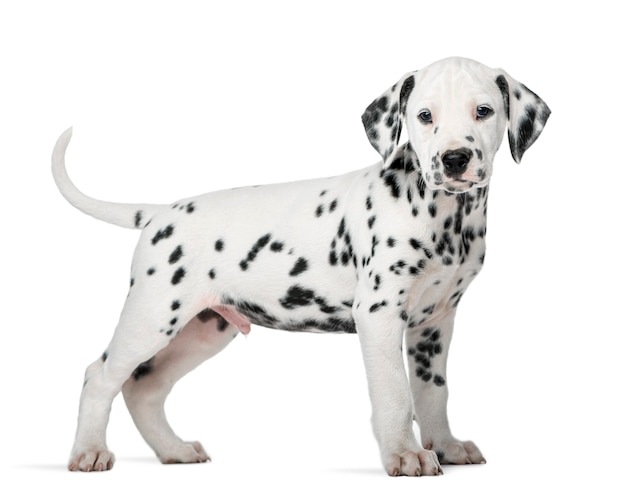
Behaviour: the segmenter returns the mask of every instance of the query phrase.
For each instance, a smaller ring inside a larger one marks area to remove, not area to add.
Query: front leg
[[[410,391],[402,358],[402,339],[405,323],[395,305],[382,297],[366,295],[355,301],[354,314],[363,354],[372,408],[372,421],[374,433],[379,445],[382,459],[386,471],[390,476],[406,475],[410,476],[429,475],[440,475],[442,471],[436,455],[433,451],[426,450],[417,442],[412,427],[413,406],[411,402]]]
[[[461,441],[452,436],[448,420],[447,411],[448,390],[446,371],[446,364],[453,328],[455,309],[451,309],[441,318],[432,322],[426,322],[408,329],[406,333],[407,356],[409,364],[409,376],[417,422],[420,428],[421,438],[424,448],[435,450],[442,464],[477,464],[486,462],[478,447],[471,441]]]

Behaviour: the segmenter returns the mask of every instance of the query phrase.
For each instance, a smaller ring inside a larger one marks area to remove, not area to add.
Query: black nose
[[[458,178],[464,173],[473,154],[471,149],[465,148],[461,148],[453,150],[447,151],[442,155],[442,161],[444,166],[445,174],[450,177]]]

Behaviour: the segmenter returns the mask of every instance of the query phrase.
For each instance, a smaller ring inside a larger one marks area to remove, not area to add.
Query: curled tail
[[[155,214],[166,209],[167,205],[141,204],[129,204],[101,201],[87,196],[77,189],[68,176],[65,166],[65,153],[72,136],[72,128],[68,128],[58,139],[52,154],[52,173],[59,190],[69,203],[81,211],[103,221],[126,228],[143,229]]]

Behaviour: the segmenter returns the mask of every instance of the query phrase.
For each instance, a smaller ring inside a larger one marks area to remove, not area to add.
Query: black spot
[[[215,279],[216,275],[215,269],[211,269],[208,274],[208,275],[211,279]]]
[[[431,367],[431,362],[430,358],[414,349],[410,349],[409,351],[409,355],[413,356],[415,360],[416,363],[420,365],[425,369],[430,369]]]
[[[321,217],[324,211],[323,205],[319,205],[316,210],[315,212],[315,216],[317,217]]]
[[[206,308],[197,314],[197,316],[198,320],[204,323],[208,322],[210,320],[216,316],[217,316],[217,313],[208,308]]]
[[[439,354],[441,352],[441,348],[440,344],[436,344],[430,341],[425,341],[417,343],[417,350],[428,355],[432,358],[435,354],[437,349]]]
[[[466,138],[465,136],[466,140],[470,142],[474,142],[475,141],[474,137],[470,136],[466,136]]]
[[[146,273],[148,274],[146,275],[152,276],[156,271],[157,270],[153,267],[152,267],[148,269]]]
[[[372,259],[375,255],[375,250],[379,243],[379,241],[376,235],[373,235],[372,238],[372,242],[371,255]]]
[[[388,237],[387,242],[387,246],[390,247],[390,248],[395,246],[396,244],[396,240],[392,237]]]
[[[336,209],[338,203],[336,199],[332,201],[329,206],[329,211],[332,212]]]
[[[186,212],[189,214],[193,213],[195,210],[195,204],[192,202],[190,202],[186,207]]]
[[[130,280],[130,287],[132,288],[134,286],[135,280],[136,279],[132,278]]]
[[[159,230],[152,239],[152,245],[155,245],[160,241],[164,239],[168,238],[173,234],[174,230],[174,226],[173,225],[169,225],[163,229]]]
[[[429,382],[432,377],[432,372],[428,371],[421,367],[418,367],[416,371],[416,375],[421,378],[424,382]]]
[[[383,301],[374,304],[370,306],[369,310],[371,314],[372,313],[379,311],[378,310],[387,305],[387,301],[383,300]]]
[[[142,363],[133,371],[132,376],[134,379],[136,381],[146,376],[151,373],[154,369],[154,357],[147,361]]]
[[[415,86],[415,79],[413,74],[405,80],[401,88],[400,93],[400,113],[403,114],[406,112],[406,107],[408,100],[408,98]]]
[[[419,275],[423,269],[425,265],[425,264],[424,260],[420,260],[417,266],[410,266],[409,269],[409,273],[410,275],[415,276]]]
[[[434,312],[436,305],[437,304],[432,304],[423,309],[422,312],[424,314],[431,314]]]
[[[409,241],[410,245],[416,250],[422,249],[422,243],[418,240],[414,238],[411,238]]]
[[[280,252],[283,250],[284,246],[285,245],[281,242],[275,241],[270,245],[270,250],[274,252]]]
[[[382,171],[381,176],[384,180],[384,184],[388,187],[391,194],[395,199],[399,199],[401,192],[401,188],[398,182],[397,177],[395,172],[388,172]]]
[[[340,238],[344,235],[345,231],[345,217],[341,219],[338,230],[337,235]]]
[[[437,208],[435,203],[433,202],[429,204],[428,209],[430,216],[434,218],[436,216],[437,212]]]
[[[389,102],[388,97],[384,96],[373,101],[366,109],[362,116],[362,122],[370,140],[378,140],[378,134],[375,129],[374,126],[381,121],[382,114],[389,109]]]
[[[518,160],[533,141],[534,135],[534,124],[536,116],[536,110],[531,106],[527,106],[525,114],[520,119],[518,125],[518,129],[515,148],[517,152]]]
[[[336,251],[332,250],[331,251],[329,255],[329,263],[333,266],[337,265],[338,261],[338,257]]]
[[[381,277],[378,273],[374,278],[374,289],[375,291],[379,289],[380,287],[381,281]]]
[[[371,216],[368,220],[368,225],[369,229],[373,229],[372,228],[376,220],[376,216]]]
[[[441,386],[445,385],[445,380],[442,376],[437,374],[438,375],[435,375],[433,379],[433,383],[437,386]]]
[[[300,274],[308,269],[308,264],[307,260],[301,257],[298,259],[289,273],[290,276],[296,276]]]
[[[399,156],[392,161],[387,168],[387,169],[395,171],[400,171],[404,170],[404,160],[402,156]]]
[[[227,320],[222,317],[218,315],[216,315],[218,319],[218,323],[217,328],[218,332],[223,332],[227,329],[229,324]]]
[[[504,104],[505,112],[507,119],[511,118],[510,117],[510,107],[509,88],[508,83],[504,75],[499,75],[496,79],[496,83],[502,95]]]
[[[180,282],[184,277],[186,273],[185,269],[181,267],[175,271],[173,276],[172,277],[171,282],[174,286],[175,285],[179,284]]]
[[[165,332],[165,333],[167,336],[171,336],[172,335],[174,330],[172,329],[170,329]]]
[[[136,212],[134,219],[134,224],[136,228],[139,228],[141,223],[142,217],[142,211],[140,210]]]
[[[449,302],[455,301],[452,303],[452,307],[456,308],[460,302],[462,297],[463,297],[463,292],[461,291],[457,291],[451,296]]]
[[[372,206],[372,201],[370,196],[369,195],[366,199],[366,208],[367,210],[371,210],[373,205]]]
[[[327,300],[322,297],[318,296],[316,296],[314,300],[315,302],[318,306],[321,312],[328,314],[333,314],[340,310],[342,309],[340,307],[332,306],[328,304]]]
[[[402,260],[399,260],[390,266],[389,270],[396,274],[396,275],[400,275],[405,267],[406,267],[406,262]]]
[[[170,325],[173,326],[177,323],[178,319],[176,318],[172,318],[170,321]]]
[[[168,262],[171,264],[178,262],[183,255],[182,246],[180,245],[170,254]]]
[[[285,296],[279,300],[280,304],[286,309],[294,309],[298,307],[307,306],[312,304],[315,296],[314,290],[306,289],[298,285],[294,285],[289,288]]]
[[[220,252],[223,250],[224,246],[224,241],[221,239],[220,239],[215,242],[215,250],[219,252]]]
[[[233,305],[237,311],[246,317],[254,324],[269,327],[276,325],[278,319],[269,313],[260,305],[244,300],[223,299],[223,303]]]
[[[213,319],[217,318],[218,322],[217,327],[218,332],[222,332],[226,330],[229,324],[224,318],[209,308],[207,308],[202,311],[196,315],[197,319],[202,323],[206,323]]]
[[[102,354],[101,358],[102,362],[105,362],[106,361],[108,357],[108,353],[106,351]]]
[[[323,320],[319,320],[312,318],[308,318],[302,321],[292,322],[294,321],[287,322],[279,326],[281,329],[294,332],[306,332],[317,331],[333,333],[334,332],[356,333],[355,324],[351,318],[345,319],[335,317],[331,317]]]
[[[178,310],[179,309],[181,305],[180,301],[176,300],[172,302],[171,306],[171,310],[174,311]]]
[[[267,245],[271,238],[271,234],[266,234],[258,239],[252,247],[248,253],[246,259],[242,260],[239,264],[241,269],[245,271],[248,267],[249,263],[253,262],[260,251]]]
[[[411,188],[412,187],[407,187],[407,201],[411,204],[413,200],[413,192]]]

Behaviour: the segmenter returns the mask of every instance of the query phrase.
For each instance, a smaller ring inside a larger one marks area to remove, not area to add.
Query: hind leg
[[[149,322],[144,324],[140,316],[124,309],[114,336],[105,354],[87,368],[80,400],[77,430],[68,466],[69,471],[101,471],[110,469],[113,465],[114,459],[106,444],[106,429],[113,400],[135,368],[165,347],[174,336],[165,336],[156,329],[141,330],[137,328],[141,321],[141,326],[152,326]]]
[[[198,316],[192,319],[172,342],[148,361],[141,364],[123,386],[123,394],[126,404],[137,427],[143,437],[153,450],[162,463],[191,463],[204,462],[210,459],[199,442],[186,442],[179,438],[174,432],[167,421],[164,408],[166,398],[177,381],[204,361],[220,352],[237,334],[238,330],[217,314],[206,309]]]
[[[185,325],[196,316],[197,312],[193,307],[199,304],[183,289],[177,289],[175,298],[168,289],[167,296],[153,286],[143,282],[137,284],[131,289],[112,340],[103,357],[92,364],[87,369],[80,401],[77,431],[68,466],[69,470],[94,471],[108,470],[113,466],[114,458],[108,449],[106,443],[106,429],[113,399],[121,391],[124,384],[141,364],[151,359],[175,340]]]

